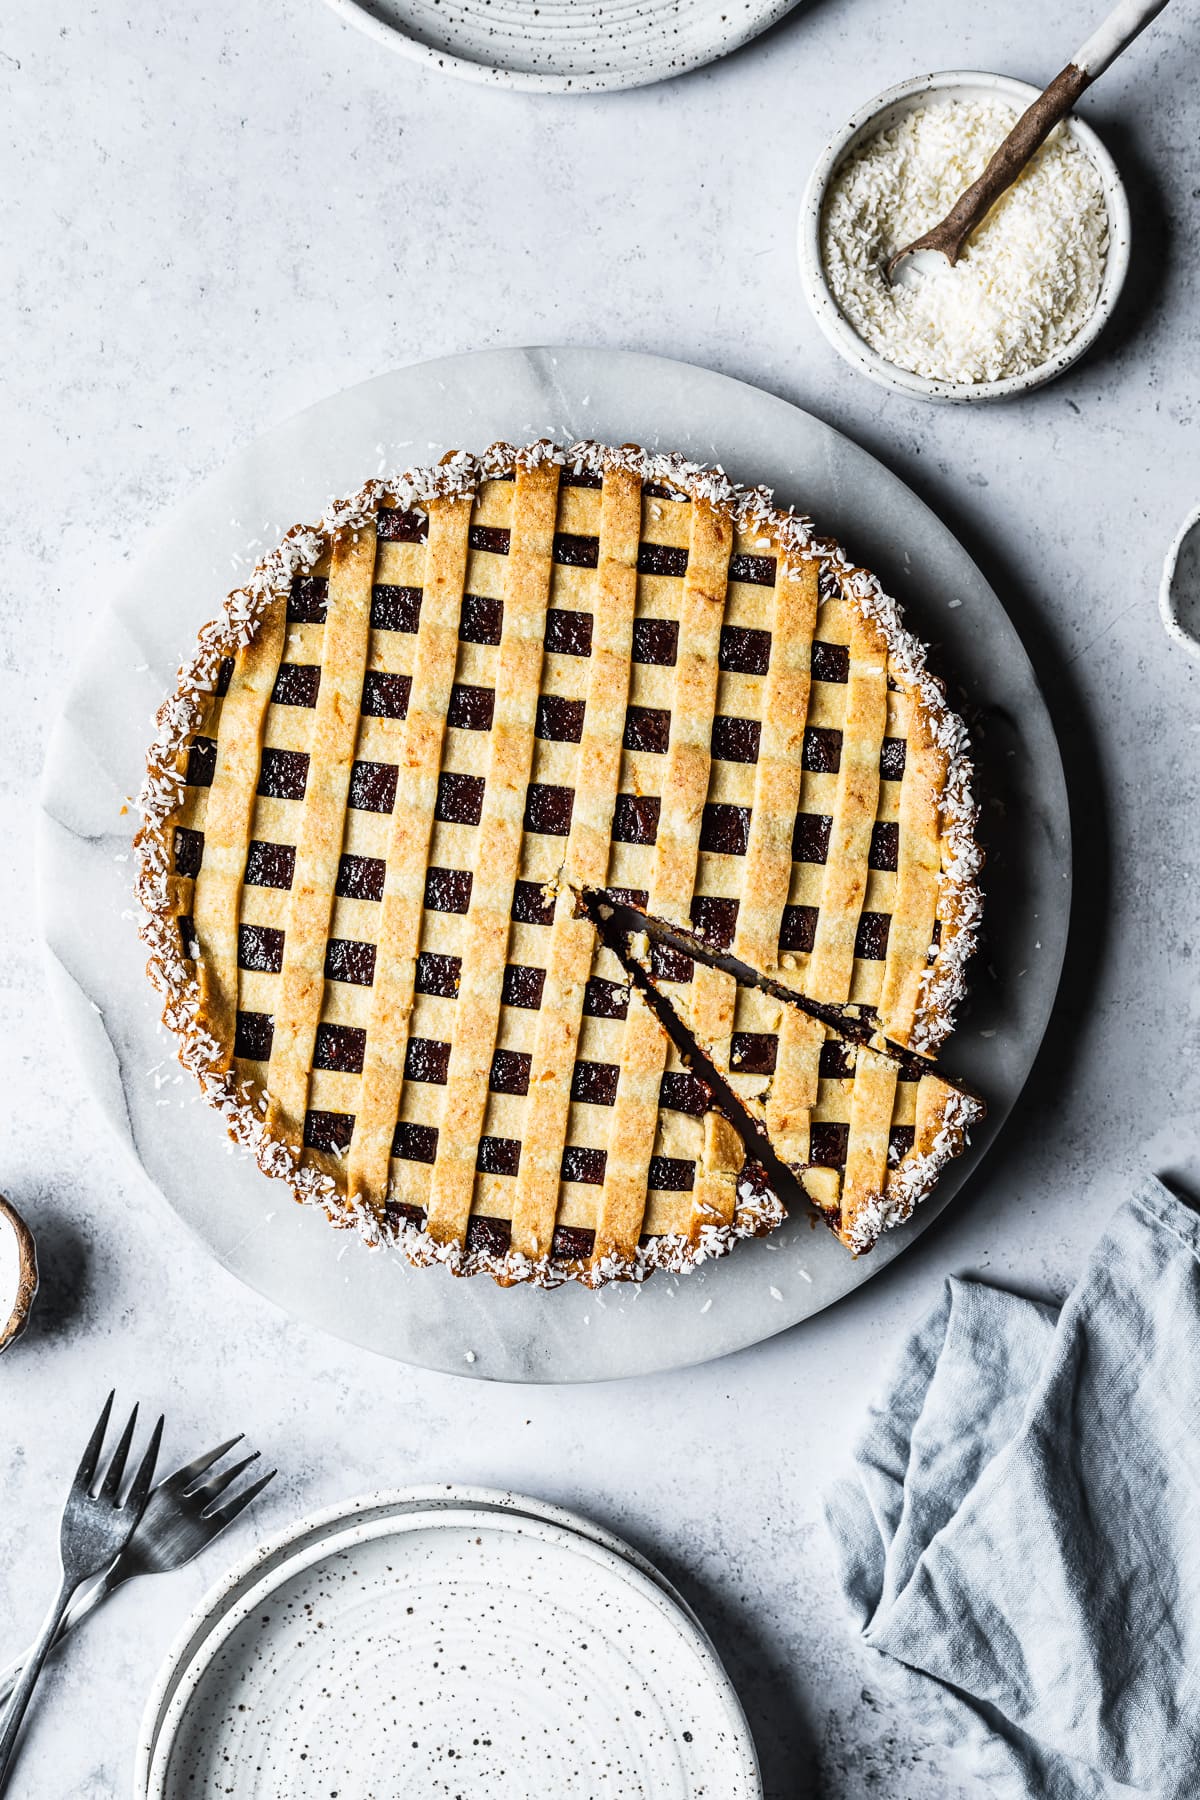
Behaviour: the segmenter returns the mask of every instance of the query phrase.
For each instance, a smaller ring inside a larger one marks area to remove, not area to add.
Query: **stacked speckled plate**
[[[158,1679],[144,1717],[135,1770],[134,1800],[175,1800],[218,1792],[258,1800],[316,1800],[336,1791],[347,1800],[468,1793],[524,1799],[655,1794],[656,1800],[754,1800],[761,1792],[752,1740],[736,1694],[698,1620],[666,1579],[628,1545],[577,1515],[522,1497],[480,1489],[440,1487],[372,1494],[311,1517],[260,1548],[211,1591],[180,1634]]]
[[[666,79],[716,60],[760,33],[799,3],[794,0],[685,0],[327,0],[334,10],[384,45],[408,57],[461,78],[527,92],[589,92],[634,87]]]

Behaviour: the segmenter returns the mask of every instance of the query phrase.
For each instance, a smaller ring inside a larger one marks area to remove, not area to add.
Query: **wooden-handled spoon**
[[[1013,183],[1056,125],[1069,113],[1085,90],[1166,6],[1168,0],[1121,0],[1066,66],[1018,120],[977,179],[965,190],[943,221],[896,252],[884,266],[888,280],[894,280],[900,263],[919,251],[941,252],[953,267],[970,236],[992,206]]]

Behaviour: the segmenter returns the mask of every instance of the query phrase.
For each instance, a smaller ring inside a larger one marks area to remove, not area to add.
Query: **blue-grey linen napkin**
[[[1151,1178],[1116,1213],[1061,1311],[975,1282],[954,1279],[907,1345],[855,1448],[855,1475],[838,1484],[826,1502],[842,1583],[862,1634],[913,1713],[934,1737],[966,1753],[965,1765],[993,1794],[1095,1800],[1137,1792],[1178,1800],[1200,1797],[1200,1218]]]

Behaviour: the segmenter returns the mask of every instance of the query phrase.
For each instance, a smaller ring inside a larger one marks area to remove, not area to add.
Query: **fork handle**
[[[49,1655],[55,1654],[67,1636],[77,1628],[114,1590],[127,1576],[118,1573],[119,1563],[69,1607],[61,1621],[50,1648]],[[28,1653],[12,1660],[0,1670],[0,1707],[13,1691],[28,1657]]]
[[[59,1630],[77,1584],[70,1582],[64,1574],[57,1594],[17,1681],[0,1729],[0,1796],[4,1793],[15,1747],[24,1717],[47,1656]]]

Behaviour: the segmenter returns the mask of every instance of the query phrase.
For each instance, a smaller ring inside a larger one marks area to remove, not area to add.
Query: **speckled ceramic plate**
[[[137,1800],[144,1800],[163,1722],[191,1664],[204,1659],[206,1641],[248,1591],[300,1553],[352,1526],[412,1513],[440,1510],[488,1510],[538,1519],[576,1533],[632,1563],[639,1572],[659,1586],[670,1602],[682,1610],[698,1631],[704,1629],[684,1598],[655,1566],[630,1545],[589,1518],[551,1503],[509,1491],[442,1483],[372,1491],[310,1514],[259,1544],[208,1591],[180,1631],[160,1671],[146,1705],[136,1753],[134,1790]]]
[[[193,1800],[198,1793],[292,1800],[478,1794],[534,1800],[540,1797],[654,1795],[656,1800],[752,1800],[760,1791],[753,1745],[739,1703],[708,1641],[692,1620],[628,1558],[557,1523],[498,1510],[441,1509],[367,1519],[303,1547],[242,1594],[217,1625],[181,1678],[160,1730],[146,1791],[152,1800]]]
[[[793,0],[643,0],[327,0],[334,10],[378,41],[404,55],[469,80],[525,91],[585,92],[634,87],[669,78],[717,59],[749,40],[793,8]]]

